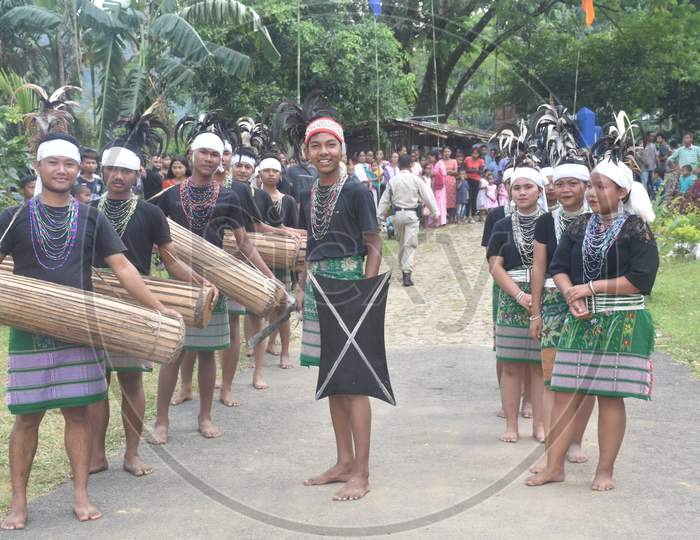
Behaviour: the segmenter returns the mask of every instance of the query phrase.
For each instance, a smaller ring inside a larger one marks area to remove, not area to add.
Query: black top
[[[320,240],[315,240],[312,234],[310,215],[311,200],[310,195],[302,199],[299,217],[299,227],[307,230],[308,234],[307,245],[307,260],[312,261],[358,255],[365,256],[367,252],[363,237],[363,233],[377,233],[379,229],[377,221],[375,204],[371,192],[353,176],[346,181],[338,198],[327,234]]]
[[[3,254],[12,255],[14,262],[14,274],[92,291],[92,269],[95,259],[100,259],[126,251],[126,248],[105,216],[92,206],[80,204],[78,212],[77,235],[73,249],[63,266],[54,270],[46,269],[39,264],[37,257],[45,264],[51,265],[52,261],[47,261],[37,247],[37,256],[32,241],[28,205],[24,205],[1,244],[0,250]],[[0,216],[0,235],[3,235],[19,206],[4,210]],[[68,208],[58,209],[49,208],[50,212],[65,216]]]
[[[90,190],[91,196],[91,200],[96,200],[106,191],[104,181],[97,175],[93,175],[93,180],[91,181],[86,180],[82,175],[79,175],[76,180],[76,185],[86,185]]]
[[[616,241],[611,246],[602,267],[600,279],[610,279],[620,277],[625,277],[644,294],[650,294],[654,283],[659,264],[659,256],[654,236],[647,224],[637,216],[632,215],[628,217],[621,230]],[[588,213],[577,218],[562,235],[550,266],[551,275],[563,273],[568,275],[574,285],[584,284],[582,247],[587,224],[592,214]]]
[[[253,195],[252,186],[247,182],[243,182],[233,179],[230,188],[238,196],[240,203],[240,208],[243,214],[244,224],[246,231],[253,232],[254,230],[253,224],[263,222],[262,216],[254,199]]]
[[[495,225],[488,244],[486,257],[499,256],[504,258],[504,269],[507,271],[523,266],[521,258],[513,239],[512,228],[512,221],[510,215],[498,221]]]
[[[145,199],[149,199],[160,192],[163,188],[162,187],[163,178],[159,169],[150,168],[146,172],[146,176],[143,180],[143,194]]]
[[[164,214],[180,225],[203,237],[208,241],[221,249],[223,245],[224,229],[235,229],[245,226],[245,217],[239,197],[233,190],[221,187],[218,197],[208,223],[202,231],[193,230],[182,209],[179,186],[173,186],[157,199],[157,203]]]
[[[296,164],[286,168],[285,178],[291,186],[291,194],[298,203],[305,199],[309,198],[312,185],[318,174],[317,169],[311,164],[304,166]]]
[[[500,206],[489,210],[484,225],[483,233],[481,243],[481,247],[487,247],[494,227],[496,223],[505,217],[505,206]]]
[[[278,221],[274,223],[270,223],[271,225],[276,226],[283,225],[290,228],[299,228],[298,223],[298,214],[297,203],[293,197],[285,194],[280,200],[278,204],[272,203],[275,207],[275,211],[278,217]]]
[[[538,218],[536,222],[534,235],[535,241],[545,245],[547,249],[547,269],[548,269],[557,246],[554,218],[551,212],[547,212]]]
[[[277,185],[277,189],[281,192],[287,195],[291,195],[292,187],[291,183],[287,180],[286,175],[286,169],[281,172],[280,180]]]
[[[121,238],[127,249],[125,255],[143,276],[150,274],[153,245],[161,246],[171,242],[170,229],[165,215],[159,207],[144,201],[138,200],[136,208]],[[104,261],[97,259],[95,267],[103,267],[107,266]],[[96,207],[98,204],[98,200],[90,204]]]
[[[263,223],[274,226],[278,226],[281,222],[281,220],[270,196],[266,191],[258,188],[253,188],[253,201],[257,209],[257,212],[260,216]],[[248,232],[254,232],[253,230]]]

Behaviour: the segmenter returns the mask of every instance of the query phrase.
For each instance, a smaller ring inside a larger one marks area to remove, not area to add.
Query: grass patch
[[[700,261],[686,262],[662,261],[652,295],[648,300],[647,305],[653,317],[657,333],[657,348],[665,352],[675,359],[689,365],[696,375],[700,376],[700,357],[698,333],[700,326],[700,289],[697,285],[697,280],[700,275]]]

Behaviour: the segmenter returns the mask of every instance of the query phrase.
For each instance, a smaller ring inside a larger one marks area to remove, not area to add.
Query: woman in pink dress
[[[494,177],[492,173],[488,172],[486,175],[486,179],[488,183],[486,187],[484,207],[487,211],[488,210],[499,207],[498,192],[498,187],[495,183]]]
[[[428,156],[428,162],[432,165],[433,179],[432,187],[436,200],[440,215],[437,221],[429,218],[428,226],[433,227],[444,226],[447,222],[447,217],[446,196],[445,181],[447,177],[447,172],[444,164],[442,160],[439,161],[439,153],[436,151],[431,151]],[[456,200],[456,191],[455,198]]]
[[[443,150],[443,159],[439,162],[443,164],[446,174],[444,183],[445,188],[446,205],[449,223],[455,222],[455,216],[457,205],[457,184],[456,177],[458,173],[458,164],[457,160],[451,158],[452,152],[450,147],[445,147]]]

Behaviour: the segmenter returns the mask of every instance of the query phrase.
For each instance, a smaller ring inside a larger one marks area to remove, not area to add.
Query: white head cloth
[[[545,193],[545,185],[541,171],[530,167],[519,167],[514,170],[511,177],[511,190],[516,181],[522,179],[526,179],[536,185],[540,190],[538,204],[546,213],[548,210],[548,206]]]
[[[230,142],[228,140],[224,140],[224,151],[227,151],[232,152],[232,146]]]
[[[36,158],[38,162],[49,157],[66,157],[80,163],[81,160],[79,147],[74,144],[64,139],[53,139],[41,143],[37,149],[37,154]]]
[[[549,177],[552,177],[554,174],[554,168],[550,167],[544,167],[540,169],[541,176],[542,174],[543,178],[544,182],[545,180],[545,185],[550,182]]]
[[[502,178],[504,182],[511,180],[514,169],[511,167],[508,168],[503,171],[503,178]]]
[[[135,171],[139,171],[141,165],[141,161],[138,155],[132,151],[123,147],[115,146],[104,150],[101,160],[102,166],[117,167]]]
[[[209,132],[201,133],[195,137],[190,147],[193,152],[198,149],[202,149],[203,148],[218,152],[219,154],[223,154],[224,146],[223,140],[217,135]]]
[[[625,164],[619,161],[615,163],[607,157],[597,164],[591,174],[597,173],[608,178],[620,187],[628,190],[628,200],[624,205],[624,209],[631,214],[637,215],[644,221],[648,223],[653,222],[655,218],[655,214],[650,200],[647,191],[641,183],[634,181],[634,176],[632,170]]]
[[[269,157],[262,160],[258,166],[258,170],[271,169],[280,172],[282,171],[281,163],[277,159],[273,157]]]
[[[586,165],[578,163],[564,163],[556,166],[554,170],[554,175],[553,182],[555,183],[559,180],[566,178],[573,178],[584,182],[588,182],[590,175],[589,169]]]
[[[232,158],[232,164],[242,163],[250,165],[255,168],[256,164],[256,160],[252,157],[247,155],[243,155],[236,153]]]

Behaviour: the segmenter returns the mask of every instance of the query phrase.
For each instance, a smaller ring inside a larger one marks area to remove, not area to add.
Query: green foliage
[[[17,195],[11,192],[11,187],[16,187],[20,177],[26,173],[32,163],[28,151],[28,141],[26,136],[18,134],[18,127],[22,122],[22,114],[15,108],[5,105],[0,105],[0,208],[17,203]]]
[[[683,213],[674,208],[657,215],[657,219],[653,223],[654,232],[662,256],[671,256],[677,259],[685,259],[700,242],[700,210],[694,209]]]

